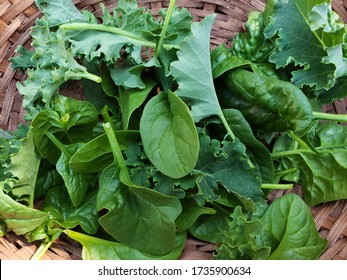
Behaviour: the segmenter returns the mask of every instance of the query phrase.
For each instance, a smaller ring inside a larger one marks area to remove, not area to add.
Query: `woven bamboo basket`
[[[12,70],[9,59],[15,55],[16,48],[21,44],[30,49],[30,27],[34,25],[36,18],[40,17],[40,13],[33,0],[0,0],[0,128],[7,130],[14,130],[23,119],[24,113],[21,98],[16,88],[16,82],[25,80],[25,76],[18,71]],[[244,31],[244,24],[250,11],[255,10],[264,10],[266,0],[208,0],[204,1],[186,0],[178,0],[175,4],[179,7],[187,7],[197,22],[212,12],[217,15],[211,35],[211,48],[223,43],[230,46],[233,37],[240,31]],[[322,237],[328,240],[328,247],[320,258],[326,260],[339,259],[347,259],[347,200],[343,200],[320,205],[311,208],[318,230]],[[0,260],[13,260],[30,259],[39,245],[38,243],[28,243],[24,237],[10,233],[0,239]],[[52,245],[43,258],[49,260],[58,260],[81,259],[81,249],[80,245],[62,235],[59,240]],[[212,253],[215,249],[215,245],[188,238],[180,259],[212,259]],[[76,0],[73,1],[80,10],[86,9],[92,12],[97,16],[101,15],[102,11],[99,4],[102,2],[110,11],[118,4],[116,0]],[[169,1],[145,0],[137,0],[139,6],[149,9],[155,16],[160,9],[168,7]],[[324,106],[321,111],[339,114],[346,114],[347,98]],[[339,14],[343,21],[347,23],[347,0],[332,0],[332,7]],[[289,191],[276,191],[269,194],[269,201],[273,200]],[[78,86],[72,90],[72,97],[81,98],[82,94],[82,88]],[[289,192],[300,193],[300,188],[295,188]]]

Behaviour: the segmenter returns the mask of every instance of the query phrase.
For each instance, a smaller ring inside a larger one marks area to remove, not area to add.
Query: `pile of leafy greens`
[[[208,16],[200,22],[195,22],[187,9],[177,9],[174,1],[156,17],[132,1],[120,0],[112,13],[101,4],[103,14],[99,20],[89,11],[79,11],[70,0],[49,1],[35,0],[43,15],[31,30],[32,50],[20,46],[11,62],[14,68],[27,73],[27,80],[17,85],[23,100],[27,123],[14,132],[1,131],[0,144],[0,224],[1,236],[11,231],[30,240],[43,242],[32,259],[40,258],[54,241],[64,234],[83,245],[83,259],[178,259],[183,249],[188,235],[218,245],[214,256],[218,259],[317,259],[328,244],[319,235],[308,206],[347,198],[347,127],[339,123],[347,120],[345,115],[332,115],[316,112],[321,105],[346,96],[347,66],[346,27],[332,10],[330,0],[268,0],[265,12],[250,12],[245,31],[237,34],[231,48],[221,45],[210,51],[210,33],[216,16]],[[302,185],[304,198],[294,194],[284,195],[269,204],[266,198],[271,189],[290,189],[295,184]],[[71,98],[76,84],[83,83],[85,101]]]

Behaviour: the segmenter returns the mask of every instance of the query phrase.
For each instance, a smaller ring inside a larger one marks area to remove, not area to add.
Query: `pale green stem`
[[[143,38],[132,33],[116,27],[112,27],[99,24],[79,23],[68,23],[60,25],[60,28],[67,30],[93,30],[106,32],[116,34],[123,37],[127,38],[131,43],[148,47],[154,48],[156,47],[156,43],[143,39]],[[167,48],[175,48],[179,49],[179,46],[175,45],[165,45],[167,44],[163,45]]]
[[[293,188],[293,184],[267,184],[265,183],[261,185],[261,188],[264,189],[291,189]]]
[[[111,149],[115,159],[117,160],[118,166],[121,168],[119,169],[126,168],[126,166],[120,147],[115,134],[110,123],[108,122],[103,124],[104,129],[109,140]]]
[[[285,176],[285,175],[293,173],[297,171],[297,168],[293,168],[289,169],[281,171],[275,173],[275,176]]]
[[[41,260],[43,256],[44,256],[46,252],[54,242],[54,239],[53,241],[47,242],[43,242],[35,252],[31,258],[29,259],[32,260]]]
[[[163,45],[164,39],[170,23],[174,9],[176,1],[177,0],[170,0],[169,6],[167,12],[164,22],[163,27],[161,33],[161,37],[160,35],[159,41],[156,47],[154,55],[155,58],[158,58],[160,51]]]
[[[308,145],[293,132],[294,131],[288,130],[287,132],[291,137],[294,140],[305,149],[310,149]]]
[[[66,75],[68,79],[75,79],[82,78],[87,79],[93,81],[97,83],[101,83],[102,79],[102,78],[94,74],[87,72],[73,72],[71,71]]]
[[[65,145],[60,142],[51,132],[49,132],[45,134],[55,145],[55,146],[67,155],[72,156],[68,150],[69,149],[66,149]]]
[[[315,152],[311,150],[303,149],[299,149],[295,150],[285,151],[279,152],[275,152],[271,153],[271,157],[274,159],[287,156],[291,156],[296,154],[305,153],[310,153],[314,154]]]
[[[327,120],[338,122],[347,122],[347,114],[334,114],[319,112],[313,111],[312,114],[314,119]]]
[[[81,233],[67,229],[65,229],[64,232],[68,237],[77,241],[83,240],[85,241],[94,243],[114,246],[116,244],[120,244],[116,242],[109,241]]]

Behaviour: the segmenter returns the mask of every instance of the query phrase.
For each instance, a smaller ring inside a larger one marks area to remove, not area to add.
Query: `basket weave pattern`
[[[41,15],[33,0],[0,0],[0,128],[7,130],[14,130],[23,119],[25,113],[22,108],[21,98],[16,88],[16,82],[25,80],[25,76],[18,71],[12,70],[9,59],[15,55],[15,50],[19,45],[23,45],[30,50],[30,27],[34,25],[36,19]],[[224,43],[230,46],[232,39],[237,32],[244,30],[244,24],[250,11],[264,9],[266,0],[208,0],[204,1],[186,0],[178,0],[175,4],[179,7],[187,7],[197,21],[212,13],[218,14],[211,35],[211,47]],[[321,235],[329,241],[329,246],[320,259],[347,259],[347,200],[328,203],[311,208],[317,227]],[[36,249],[36,245],[27,243],[24,238],[11,233],[0,239],[0,259],[29,259]],[[44,259],[81,259],[81,249],[79,245],[62,237],[46,254]],[[199,241],[189,239],[180,259],[211,259],[214,245]],[[74,2],[79,9],[86,9],[98,16],[102,15],[102,11],[99,4],[103,3],[110,11],[117,6],[117,1],[113,0],[75,0]],[[168,7],[170,1],[138,0],[139,6],[149,9],[155,16],[160,9]],[[324,106],[323,111],[338,114],[346,114],[347,99]],[[332,7],[346,23],[347,21],[347,0],[332,0]],[[275,191],[269,197],[270,201],[284,194],[284,191]],[[300,189],[295,189],[291,192],[299,193]],[[81,93],[79,88],[73,92]]]

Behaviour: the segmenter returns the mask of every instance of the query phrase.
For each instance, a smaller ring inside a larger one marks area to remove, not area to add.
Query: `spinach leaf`
[[[109,211],[98,220],[101,225],[113,238],[129,246],[149,254],[158,255],[165,254],[173,249],[176,232],[175,227],[175,220],[181,212],[181,205],[178,198],[164,195],[151,189],[137,185],[132,182],[115,134],[108,122],[104,126],[112,148],[115,162],[103,170],[99,182],[100,188],[97,199],[97,210],[106,209]],[[129,236],[129,232],[134,233]]]
[[[320,255],[326,248],[327,241],[320,237],[318,233],[311,213],[309,209],[301,198],[294,194],[288,194],[276,199],[266,210],[264,214],[260,217],[252,215],[254,213],[243,213],[240,207],[236,207],[231,215],[231,220],[228,224],[228,226],[223,232],[220,245],[217,250],[217,259],[267,259],[288,260],[292,259],[296,260],[313,259],[318,259]]]
[[[143,104],[151,91],[155,86],[157,82],[155,80],[151,79],[146,79],[144,80],[145,88],[143,89],[124,90],[120,86],[119,91],[119,101],[122,112],[122,121],[123,129],[127,131],[130,119],[130,118],[133,112]]]
[[[46,109],[37,114],[32,123],[35,144],[41,156],[48,159],[51,163],[55,163],[60,154],[59,150],[55,146],[47,137],[47,133],[55,134],[62,142],[74,143],[87,141],[91,139],[92,135],[92,131],[98,121],[98,114],[93,105],[85,101],[81,101],[62,96],[58,96],[54,104],[53,110]]]
[[[139,187],[130,187],[123,184],[120,180],[120,168],[115,164],[106,167],[102,173],[99,181],[100,187],[97,199],[97,204],[98,210],[106,209],[109,211],[99,219],[100,225],[113,237],[120,242],[140,251],[153,255],[159,255],[166,254],[173,249],[175,237],[175,224],[174,222],[181,211],[181,207],[177,198],[166,196],[147,188]]]
[[[327,241],[320,237],[317,231],[315,223],[309,209],[299,196],[294,194],[290,194],[276,199],[270,206],[261,219],[265,226],[270,238],[272,250],[270,256],[266,259],[274,259],[291,260],[289,259],[304,260],[317,259],[325,249],[327,245]]]
[[[270,152],[266,146],[258,140],[256,138],[253,134],[252,130],[250,126],[244,117],[241,112],[235,109],[227,109],[222,111],[229,125],[234,132],[236,137],[246,146],[248,152],[250,152],[253,156],[255,161],[259,167],[261,173],[262,183],[272,183],[274,179],[274,167]]]
[[[79,225],[86,233],[91,234],[95,234],[99,226],[98,221],[99,216],[96,207],[96,197],[97,191],[95,190],[88,192],[82,202],[77,208],[73,206],[69,199],[69,195],[63,187],[59,186],[50,189],[44,199],[43,203],[41,207],[41,211],[45,212],[50,216],[51,223],[58,224],[62,227],[66,229],[70,229],[74,228]]]
[[[69,230],[66,230],[67,235],[71,238],[77,241],[82,244],[83,248],[82,252],[82,256],[84,260],[176,260],[180,255],[184,247],[186,239],[186,233],[184,232],[178,233],[176,236],[174,248],[166,254],[162,255],[151,255],[117,242],[98,238]]]
[[[188,107],[172,92],[166,93],[162,92],[155,96],[146,105],[140,123],[140,131],[142,140],[146,155],[159,171],[168,176],[174,178],[180,178],[186,176],[192,171],[196,164],[199,152],[198,137],[194,122],[190,114]]]
[[[7,230],[8,232],[13,231],[15,234],[20,235],[30,232],[37,228],[41,225],[48,219],[48,215],[43,212],[26,206],[18,202],[14,201],[11,197],[7,195],[0,189],[0,222],[2,222],[2,225],[6,224]]]
[[[298,183],[302,186],[305,201],[310,205],[316,205],[320,203],[342,199],[347,196],[345,185],[347,179],[346,142],[347,128],[338,124],[320,124],[308,135],[316,151],[299,147],[295,149],[293,140],[286,135],[281,136],[276,142],[272,156],[282,162],[282,165],[279,165],[278,171],[284,171],[283,167],[289,170],[293,168],[299,173]]]
[[[61,152],[61,154],[56,164],[56,169],[63,179],[64,183],[69,194],[71,200],[74,207],[78,207],[83,201],[85,197],[87,191],[89,187],[95,183],[96,179],[93,174],[83,174],[75,172],[71,169],[69,163],[73,154],[74,154],[82,144],[78,143],[67,145],[62,144],[53,134],[49,133],[48,132],[47,136]]]

